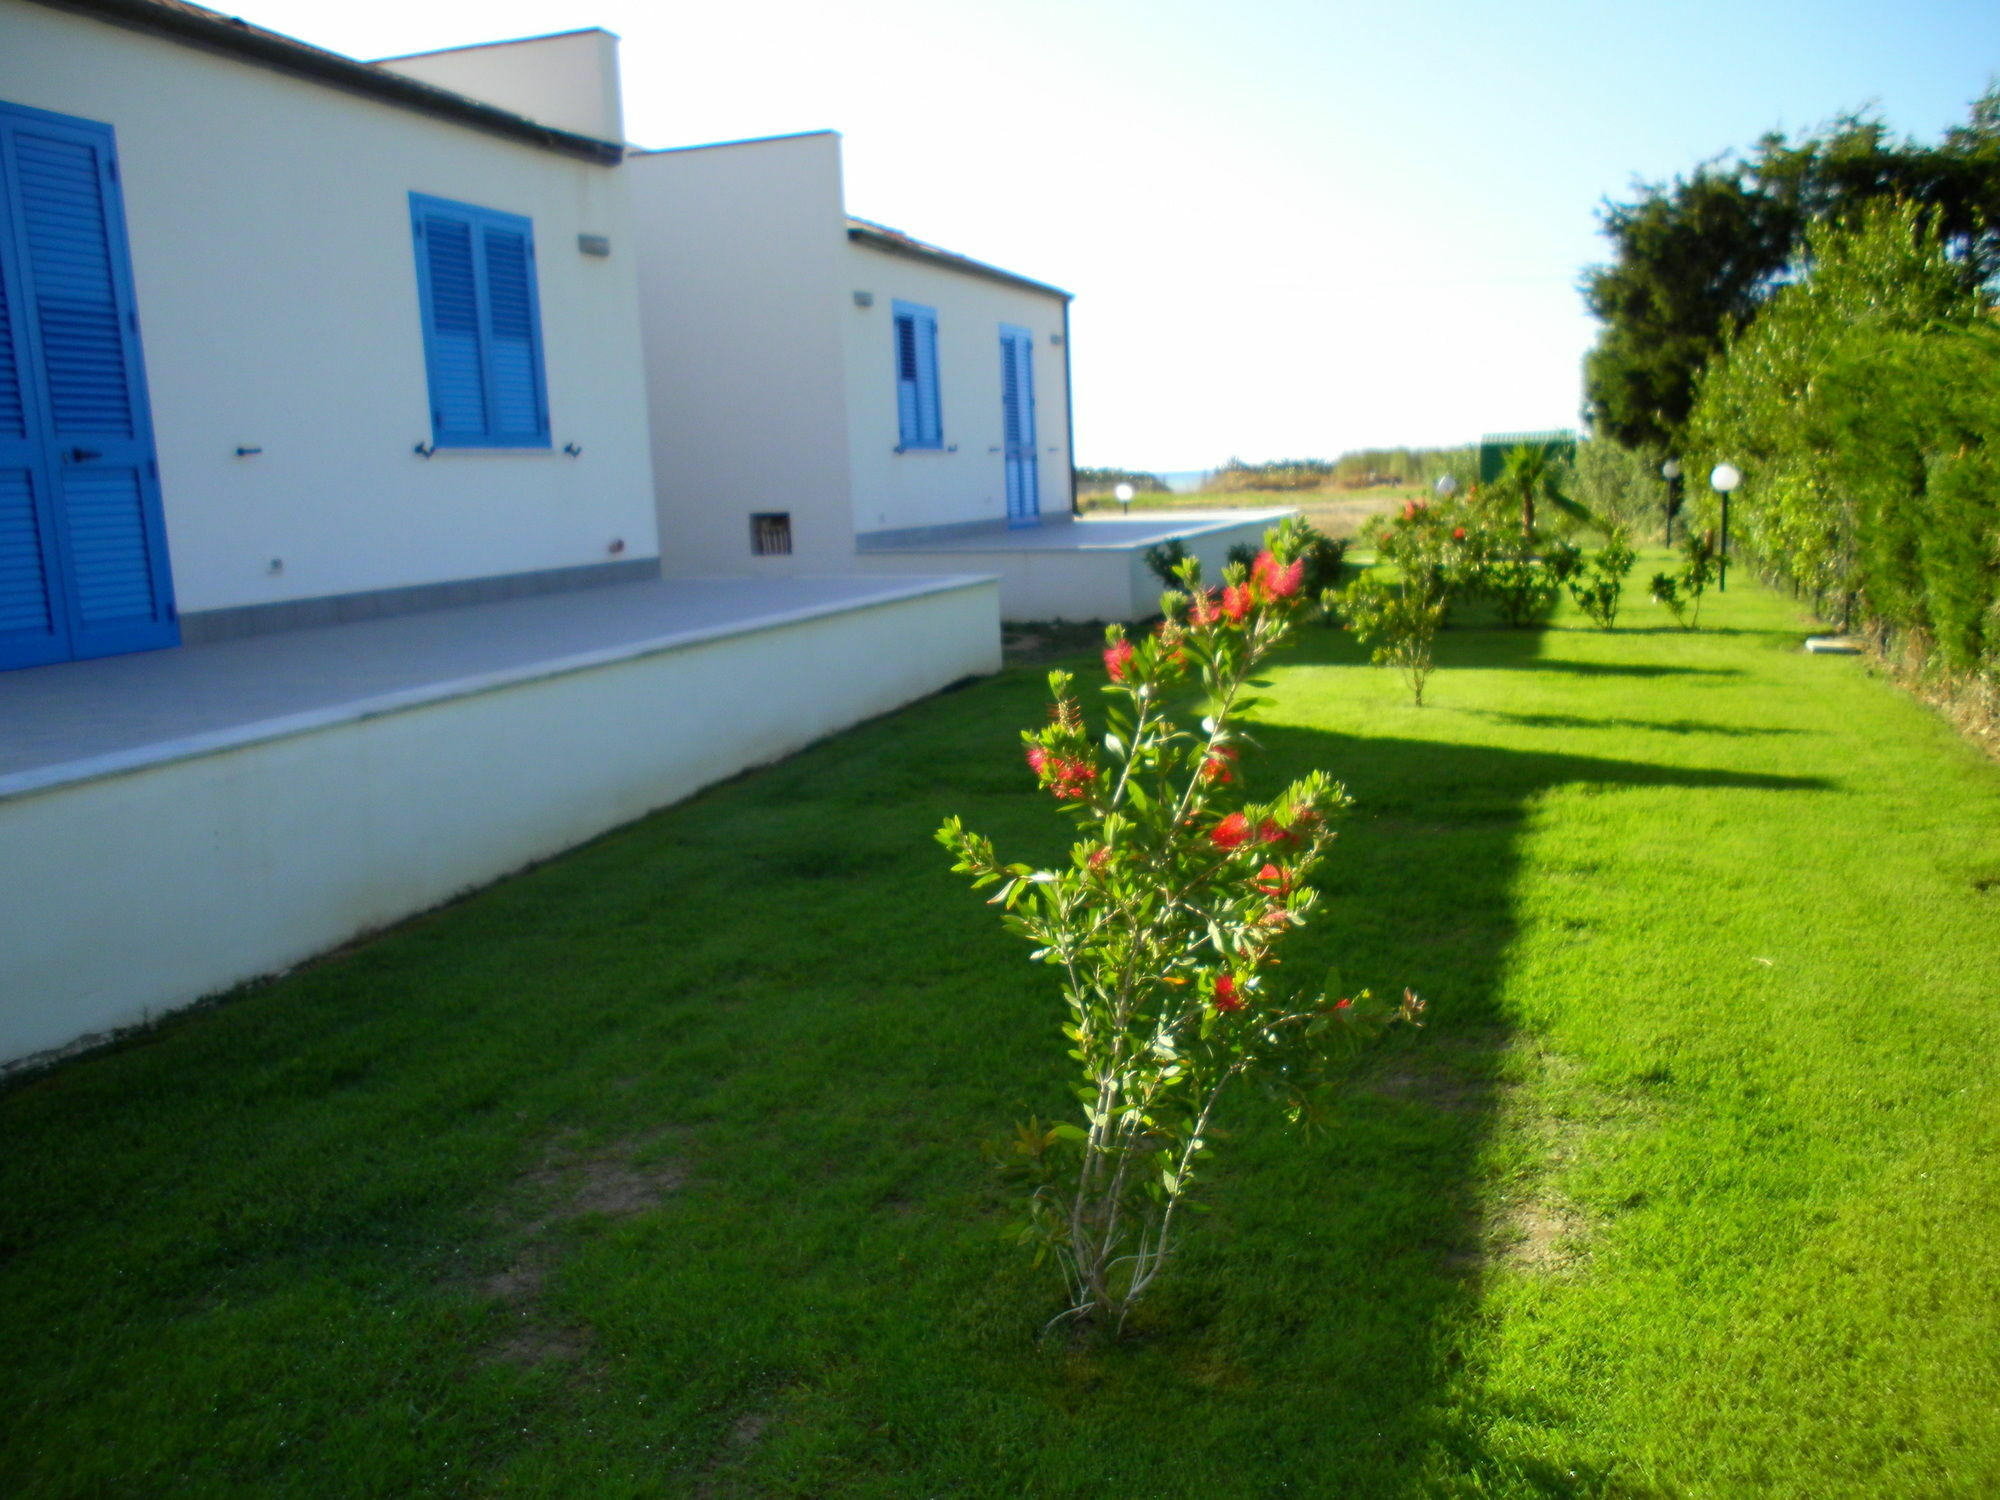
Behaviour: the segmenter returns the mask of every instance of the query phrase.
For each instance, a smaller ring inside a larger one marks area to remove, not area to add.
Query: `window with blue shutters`
[[[937,319],[935,309],[899,301],[894,302],[894,348],[899,428],[899,449],[937,449],[943,447],[937,371]]]
[[[532,223],[523,217],[414,193],[410,197],[434,443],[438,447],[548,447],[550,436],[537,302]]]

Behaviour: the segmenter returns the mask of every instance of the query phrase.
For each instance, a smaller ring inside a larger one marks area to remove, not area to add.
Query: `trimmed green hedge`
[[[1948,256],[1934,226],[1913,206],[1883,203],[1848,225],[1815,233],[1808,269],[1711,367],[1703,379],[1689,430],[1695,475],[1726,459],[1746,476],[1733,508],[1732,531],[1766,571],[1818,599],[1824,612],[1857,618],[1879,634],[1913,639],[1934,664],[1952,673],[2000,671],[2000,325],[1965,267]],[[1714,524],[1715,497],[1699,484],[1706,524]]]

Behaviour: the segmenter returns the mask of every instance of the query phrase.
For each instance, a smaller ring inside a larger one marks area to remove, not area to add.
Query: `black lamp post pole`
[[[1729,550],[1729,509],[1730,493],[1726,489],[1721,492],[1721,503],[1718,592],[1726,592]]]

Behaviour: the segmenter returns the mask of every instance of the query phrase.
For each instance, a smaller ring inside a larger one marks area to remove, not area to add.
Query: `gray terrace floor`
[[[311,729],[418,704],[966,585],[970,575],[934,578],[819,578],[644,581],[0,673],[0,797]]]
[[[1045,517],[1039,526],[1013,528],[1000,521],[978,526],[940,528],[927,534],[910,533],[864,535],[858,539],[860,552],[981,553],[1028,551],[1124,550],[1154,546],[1174,537],[1184,538],[1249,525],[1265,527],[1294,512],[1289,508],[1204,511],[1152,512],[1133,517]]]

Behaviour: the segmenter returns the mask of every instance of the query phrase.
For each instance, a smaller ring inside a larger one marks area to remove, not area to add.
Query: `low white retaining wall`
[[[303,731],[267,737],[0,797],[0,1061],[14,1060],[141,1020],[301,961],[581,842],[730,775],[999,664],[995,586],[985,579],[854,609],[580,665],[560,663],[423,702],[370,709]]]
[[[1156,616],[1164,586],[1143,561],[1148,544],[1091,542],[1091,532],[1117,522],[1080,521],[1052,526],[1051,532],[1066,539],[1064,545],[1009,544],[1004,533],[996,533],[991,547],[962,542],[930,551],[917,542],[857,553],[856,571],[869,574],[925,575],[946,572],[975,572],[999,577],[1001,617],[1007,621],[1133,621]],[[1206,579],[1219,585],[1228,549],[1237,544],[1257,545],[1283,511],[1250,512],[1242,521],[1228,521],[1203,512],[1180,538],[1189,553],[1200,559]]]

